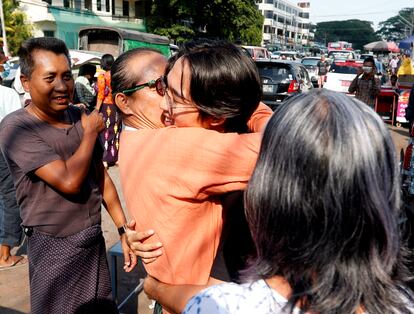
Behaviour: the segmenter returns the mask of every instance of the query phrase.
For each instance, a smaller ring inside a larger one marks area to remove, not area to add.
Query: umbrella
[[[410,49],[412,44],[414,43],[414,35],[412,36],[411,36],[401,41],[400,40],[399,47],[399,48],[404,49]]]
[[[364,49],[368,51],[379,52],[399,52],[399,48],[397,46],[394,42],[378,41],[374,42],[372,42],[368,44],[364,45]]]

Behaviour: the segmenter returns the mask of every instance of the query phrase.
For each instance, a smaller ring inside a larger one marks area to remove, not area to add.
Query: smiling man
[[[0,148],[9,166],[16,188],[17,200],[21,209],[24,231],[28,238],[28,250],[31,303],[31,313],[107,313],[118,312],[111,298],[110,278],[101,226],[101,203],[106,207],[120,233],[126,260],[127,272],[136,262],[135,256],[131,262],[122,227],[126,221],[114,186],[101,161],[102,150],[96,143],[97,136],[104,126],[102,116],[94,110],[89,116],[80,112],[78,108],[70,106],[74,85],[70,64],[69,54],[64,42],[55,38],[33,38],[23,43],[19,53],[21,64],[21,79],[24,89],[30,93],[32,101],[28,106],[7,116],[0,125]]]

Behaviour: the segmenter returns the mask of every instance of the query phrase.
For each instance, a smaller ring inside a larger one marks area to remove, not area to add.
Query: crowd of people
[[[96,67],[87,64],[81,68],[77,80],[73,79],[68,51],[63,41],[53,38],[33,38],[24,42],[20,49],[21,83],[31,100],[23,108],[11,89],[0,94],[0,119],[0,170],[4,180],[0,181],[0,219],[1,267],[12,267],[18,263],[29,263],[31,313],[117,313],[117,306],[111,298],[110,278],[101,223],[101,205],[108,211],[120,235],[127,273],[131,271],[141,258],[148,275],[143,286],[147,295],[156,301],[155,313],[414,313],[410,252],[402,236],[400,221],[404,213],[401,204],[399,175],[394,146],[389,131],[372,108],[371,98],[361,96],[366,90],[375,95],[375,60],[367,60],[350,88],[357,93],[355,98],[320,88],[290,98],[274,112],[261,102],[261,82],[255,63],[235,45],[222,40],[198,40],[185,43],[169,60],[158,51],[150,48],[137,48],[121,54],[116,60],[110,55],[102,56],[102,71],[96,75]],[[126,209],[122,208],[118,193],[106,168],[118,163]],[[10,247],[20,245],[22,230],[28,239],[28,257],[10,256]],[[128,211],[131,221],[127,222],[124,210]]]

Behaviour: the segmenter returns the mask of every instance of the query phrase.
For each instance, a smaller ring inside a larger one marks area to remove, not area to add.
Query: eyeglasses
[[[170,118],[173,118],[175,108],[176,109],[193,109],[189,111],[191,112],[198,112],[199,110],[194,105],[190,104],[176,104],[172,98],[169,95],[167,91],[168,87],[165,92],[165,96],[167,101],[168,111]]]
[[[152,80],[146,83],[136,85],[128,89],[122,91],[122,93],[131,95],[133,93],[142,89],[146,87],[152,88],[156,87],[155,88],[157,92],[160,96],[164,96],[166,92],[166,88],[167,88],[164,75],[155,80]]]

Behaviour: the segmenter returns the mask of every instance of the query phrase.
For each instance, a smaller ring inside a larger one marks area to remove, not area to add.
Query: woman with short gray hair
[[[198,294],[190,300],[184,313],[379,313],[414,313],[412,293],[407,287],[408,273],[405,263],[398,222],[400,211],[400,184],[393,141],[384,123],[376,113],[362,102],[345,95],[324,90],[315,90],[291,99],[279,108],[266,127],[257,164],[245,195],[246,214],[256,247],[256,255],[246,273],[246,283],[241,285],[228,283],[211,287]]]

